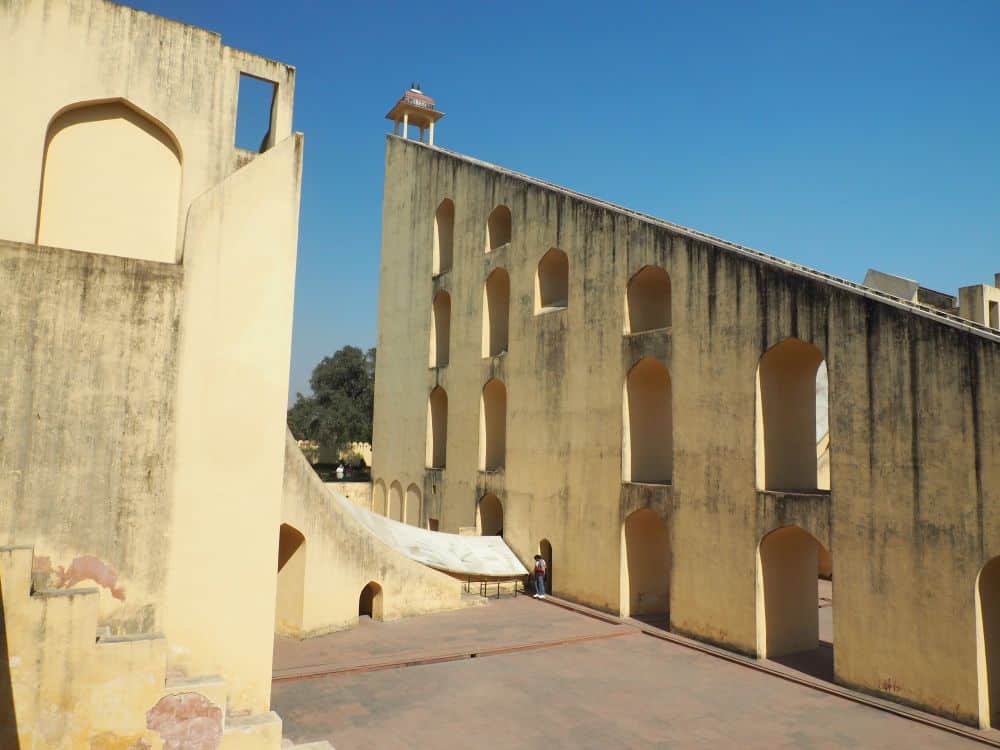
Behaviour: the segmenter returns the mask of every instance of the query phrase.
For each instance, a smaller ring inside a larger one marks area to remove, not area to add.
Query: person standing
[[[546,561],[541,555],[537,554],[534,557],[534,562],[533,579],[535,591],[534,598],[545,598],[546,590],[545,582],[546,570]]]

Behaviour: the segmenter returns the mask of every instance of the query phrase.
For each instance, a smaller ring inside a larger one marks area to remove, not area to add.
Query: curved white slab
[[[529,573],[500,536],[466,536],[427,530],[392,520],[355,505],[342,495],[328,488],[335,502],[340,505],[343,511],[350,514],[376,537],[406,557],[441,571],[472,577],[511,577],[525,575]]]

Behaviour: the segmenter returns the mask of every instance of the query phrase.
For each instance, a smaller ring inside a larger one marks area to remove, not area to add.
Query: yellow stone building
[[[550,588],[558,596],[621,615],[668,618],[672,630],[755,657],[808,653],[830,660],[836,682],[973,724],[991,725],[1000,711],[1000,330],[921,303],[903,299],[418,141],[406,140],[406,129],[387,140],[374,431],[374,504],[410,485],[424,494],[420,523],[446,531],[499,532],[524,562],[538,552],[549,560]],[[835,608],[831,649],[819,643],[817,575],[832,576]],[[829,433],[817,434],[817,421],[828,418]],[[827,379],[827,403],[816,403]]]

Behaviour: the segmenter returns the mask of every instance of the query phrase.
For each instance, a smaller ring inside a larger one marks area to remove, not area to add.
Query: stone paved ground
[[[315,666],[326,659],[335,664],[385,662],[394,653],[423,656],[539,641],[599,635],[604,638],[497,656],[275,683],[271,705],[284,718],[285,736],[297,741],[327,739],[339,750],[368,750],[494,748],[498,750],[648,748],[973,748],[978,743],[635,632],[615,637],[626,629],[526,598],[494,602],[485,607],[391,623],[379,623],[299,644],[279,644],[276,671]]]

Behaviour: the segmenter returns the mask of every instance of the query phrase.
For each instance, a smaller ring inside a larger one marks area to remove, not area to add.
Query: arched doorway
[[[304,587],[306,564],[306,547],[304,534],[289,524],[281,524],[279,531],[279,541],[275,617],[275,631],[281,634],[294,635],[301,633],[304,607]]]
[[[789,338],[774,346],[762,355],[757,368],[756,445],[757,489],[789,491],[815,491],[820,488],[821,456],[825,470],[824,484],[829,485],[829,436],[817,434],[829,418],[827,403],[817,404],[818,381],[825,387],[827,376],[823,355],[815,345],[796,338]]]
[[[546,591],[549,595],[553,593],[553,552],[551,543],[546,539],[542,539],[539,544],[539,553],[546,562]]]
[[[977,631],[977,667],[979,698],[979,710],[980,724],[981,728],[1000,727],[1000,555],[992,559],[984,565],[978,576],[975,589]]]
[[[359,617],[367,616],[374,620],[381,620],[383,616],[382,588],[378,583],[371,581],[362,590],[359,599],[359,607],[358,611]]]
[[[503,508],[501,502],[495,495],[487,494],[479,501],[477,509],[477,525],[480,535],[487,536],[502,535],[503,529]]]
[[[625,521],[622,528],[621,577],[621,614],[643,620],[664,628],[669,627],[670,565],[671,557],[669,533],[665,522],[654,512],[646,507],[632,513]]]
[[[785,526],[768,533],[760,542],[757,553],[757,595],[756,608],[758,657],[776,660],[801,671],[829,680],[833,680],[833,593],[829,582],[821,578],[821,558],[828,560],[823,546],[814,536],[797,526]],[[821,601],[820,590],[829,591],[829,600]],[[825,610],[822,614],[824,636],[821,640],[821,606]]]

